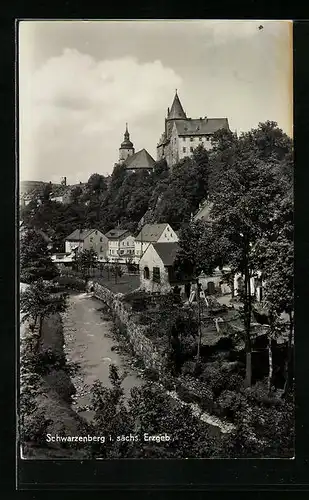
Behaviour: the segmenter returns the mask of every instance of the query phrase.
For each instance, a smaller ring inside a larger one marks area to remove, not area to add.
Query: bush
[[[54,352],[50,347],[34,356],[33,360],[35,369],[35,372],[41,375],[44,375],[48,373],[52,370],[56,370],[65,369],[66,365],[66,359],[64,354],[59,355]]]
[[[243,385],[243,378],[239,372],[240,368],[238,363],[232,362],[234,363],[226,362],[215,361],[204,365],[204,369],[200,377],[201,381],[208,383],[212,389],[215,397],[218,397],[220,393],[224,390],[229,390],[236,391],[241,389]]]
[[[146,378],[152,381],[158,381],[160,377],[159,378],[159,374],[157,370],[151,368],[147,368],[146,370],[145,368],[144,374]]]
[[[183,375],[189,375],[195,377],[199,377],[201,374],[203,369],[201,364],[196,362],[197,361],[186,361],[183,365],[181,370]]]
[[[66,402],[71,403],[72,397],[76,392],[76,390],[67,372],[63,370],[52,370],[45,376],[45,380],[52,390],[55,390],[60,397]]]
[[[138,317],[138,322],[142,325],[151,325],[153,321],[153,316],[150,314],[146,312],[142,312]]]
[[[267,380],[263,380],[265,381],[260,381],[255,384],[250,388],[246,389],[244,394],[249,402],[255,404],[263,405],[269,407],[274,405],[281,406],[285,403],[283,401],[280,397],[273,389],[269,395],[267,384]]]
[[[220,395],[216,403],[217,414],[230,420],[234,421],[236,413],[239,409],[242,399],[242,395],[232,390],[224,390]]]
[[[62,286],[68,289],[74,289],[80,291],[84,291],[86,286],[86,281],[78,277],[72,276],[62,276],[58,278],[58,282],[59,286]]]
[[[199,395],[197,395],[195,391],[189,389],[180,383],[179,382],[176,386],[176,391],[178,395],[181,400],[187,403],[200,403],[201,399]]]
[[[203,385],[201,389],[201,398],[200,405],[201,409],[210,413],[213,413],[215,407],[213,394],[211,389]]]
[[[48,419],[43,411],[38,411],[31,415],[27,415],[22,418],[22,422],[20,423],[21,441],[23,445],[27,442],[34,443],[36,446],[47,447],[46,436],[49,426],[52,422],[52,420]]]

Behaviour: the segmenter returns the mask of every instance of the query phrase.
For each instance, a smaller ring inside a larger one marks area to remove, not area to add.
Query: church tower
[[[176,88],[175,96],[172,105],[171,109],[168,108],[167,117],[165,121],[166,131],[166,135],[168,139],[172,130],[173,124],[175,120],[186,120],[187,118],[185,111],[184,111],[177,93],[177,89]]]
[[[124,136],[124,140],[121,144],[120,148],[119,149],[119,163],[123,163],[128,157],[133,155],[135,151],[134,148],[133,144],[130,140],[130,135],[128,131],[128,126],[126,122],[126,130]]]

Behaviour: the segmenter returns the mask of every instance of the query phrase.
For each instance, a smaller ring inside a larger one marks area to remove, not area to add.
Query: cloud
[[[123,138],[125,123],[134,124],[153,119],[157,122],[159,113],[163,123],[166,104],[170,102],[175,88],[181,88],[182,79],[175,71],[163,65],[159,60],[143,63],[132,57],[98,61],[89,55],[67,47],[60,56],[49,58],[40,68],[33,72],[27,69],[26,61],[21,60],[20,81],[20,97],[19,101],[20,115],[21,178],[38,178],[46,180],[59,178],[66,173],[70,182],[85,180],[93,172],[110,173],[117,158],[119,145]],[[138,140],[140,148],[145,147],[142,135]],[[156,137],[154,137],[153,151],[156,145]],[[119,135],[115,134],[115,130],[119,130]],[[84,172],[83,179],[79,176]]]

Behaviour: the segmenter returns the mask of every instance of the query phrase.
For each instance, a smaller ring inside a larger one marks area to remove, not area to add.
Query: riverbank
[[[70,374],[63,350],[64,342],[61,316],[57,313],[44,319],[42,326],[41,337],[36,345],[38,333],[36,328],[33,332],[27,323],[23,325],[23,334],[21,338],[20,375],[20,440],[22,459],[44,459],[65,458],[80,459],[87,458],[87,449],[66,447],[60,442],[47,442],[47,435],[55,436],[78,435],[84,435],[87,431],[86,423],[72,408],[71,403],[75,389],[70,378]]]
[[[91,293],[105,304],[105,317],[108,313],[113,320],[115,325],[114,337],[116,341],[120,346],[121,350],[127,354],[126,363],[131,367],[138,370],[139,376],[143,379],[154,381],[168,394],[175,404],[182,406],[188,406],[196,417],[223,433],[231,433],[235,428],[234,424],[221,418],[217,415],[213,414],[202,408],[194,401],[184,401],[178,393],[176,389],[186,390],[187,386],[191,389],[191,381],[182,379],[181,381],[170,375],[166,377],[166,359],[163,352],[158,351],[157,347],[152,342],[146,335],[145,327],[139,325],[134,322],[134,316],[125,307],[121,300],[121,296],[112,294],[110,290],[95,282],[90,281],[87,288]]]
[[[91,405],[91,387],[97,379],[106,387],[111,387],[109,376],[109,368],[112,363],[127,373],[123,385],[125,396],[128,397],[132,388],[141,384],[141,380],[129,364],[125,362],[124,357],[120,354],[112,334],[113,324],[110,318],[101,315],[102,303],[91,294],[70,292],[67,312],[62,314],[64,339],[64,350],[68,363],[76,365],[77,371],[73,373],[71,379],[76,391],[73,397],[73,409],[90,423],[93,416]]]

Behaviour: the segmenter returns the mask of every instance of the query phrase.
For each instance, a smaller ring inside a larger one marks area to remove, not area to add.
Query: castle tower
[[[171,109],[168,108],[168,111],[166,121],[166,134],[168,138],[170,135],[174,121],[177,120],[186,120],[187,118],[185,111],[184,111],[177,93],[177,89],[176,88],[175,96],[172,105]]]
[[[133,144],[130,140],[130,135],[128,131],[128,126],[126,122],[126,130],[124,136],[124,140],[121,144],[120,148],[119,149],[119,163],[123,163],[128,157],[133,155],[135,151],[134,148]]]

